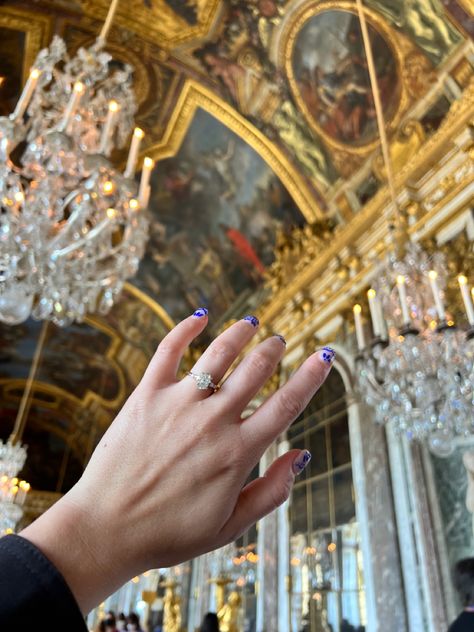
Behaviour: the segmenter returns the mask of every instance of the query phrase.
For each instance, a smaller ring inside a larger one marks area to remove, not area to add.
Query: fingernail
[[[295,475],[299,475],[305,468],[311,460],[311,453],[307,450],[303,450],[295,459],[292,466],[293,472]]]
[[[332,365],[334,361],[336,356],[336,352],[331,348],[326,346],[322,348],[319,352],[320,358],[326,363],[330,365]]]
[[[244,317],[243,320],[249,322],[254,328],[258,327],[259,323],[259,322],[258,318],[252,315],[248,315]]]
[[[285,345],[287,344],[285,339],[282,335],[278,334],[274,334],[274,336],[280,340],[283,344],[283,345],[287,346]]]
[[[200,318],[208,315],[208,310],[205,308],[199,308],[191,315],[196,318]]]

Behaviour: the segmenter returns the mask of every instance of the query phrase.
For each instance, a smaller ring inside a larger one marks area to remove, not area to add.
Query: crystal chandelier
[[[374,338],[366,344],[360,305],[354,305],[354,317],[359,354],[356,359],[359,389],[366,402],[374,409],[376,421],[383,424],[392,422],[396,433],[405,434],[408,438],[426,441],[431,451],[440,456],[448,456],[454,448],[454,438],[474,435],[474,307],[465,275],[458,278],[469,325],[463,330],[457,326],[445,308],[446,264],[440,252],[429,257],[419,245],[410,243],[398,210],[392,169],[375,69],[361,0],[357,0],[359,15],[371,82],[383,154],[399,238],[387,260],[376,271],[376,282],[368,292],[368,300]]]
[[[446,281],[442,256],[438,253],[432,259],[417,245],[410,244],[403,259],[392,255],[379,272],[376,283],[367,293],[374,337],[367,345],[361,319],[361,306],[355,305],[354,313],[359,354],[357,358],[358,382],[366,402],[374,408],[377,422],[385,424],[392,421],[396,432],[406,434],[409,439],[425,440],[432,451],[440,456],[448,456],[454,447],[454,438],[474,435],[474,316],[472,300],[468,292],[462,291],[471,328],[467,331],[455,326],[445,309],[443,298],[444,285]],[[466,277],[459,276],[460,288],[467,288]]]
[[[140,144],[144,135],[142,129],[134,128],[126,168],[121,173],[108,158],[114,148],[123,146],[131,133],[136,106],[132,89],[131,66],[118,69],[111,66],[111,56],[104,51],[106,38],[117,4],[114,0],[100,35],[91,47],[79,49],[75,57],[69,57],[63,40],[56,36],[49,47],[39,53],[15,110],[11,115],[0,120],[0,321],[10,324],[18,324],[31,316],[65,326],[94,312],[107,313],[128,278],[136,273],[147,240],[148,222],[145,211],[150,193],[149,180],[154,161],[145,157],[138,192],[134,179]]]
[[[26,451],[25,447],[19,444],[15,445],[10,441],[4,444],[1,440],[0,443],[0,537],[6,535],[15,531],[16,526],[23,514],[22,508],[29,490],[31,486],[25,481],[17,479],[18,472],[22,469],[26,459]]]

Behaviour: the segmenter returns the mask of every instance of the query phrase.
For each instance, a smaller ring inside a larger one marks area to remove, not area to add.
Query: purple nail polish
[[[274,334],[274,336],[280,340],[283,344],[283,345],[287,346],[285,345],[287,344],[285,339],[282,335],[278,334]]]
[[[249,322],[254,328],[258,327],[259,323],[259,322],[258,318],[252,315],[248,315],[244,317],[243,320]]]
[[[307,450],[303,450],[296,458],[293,463],[292,468],[295,475],[299,475],[305,468],[311,460],[311,453]]]
[[[326,363],[331,365],[334,361],[336,356],[336,352],[331,348],[329,347],[323,347],[320,351],[320,356],[322,360]]]
[[[208,310],[205,308],[199,308],[191,315],[196,318],[201,318],[208,315]]]

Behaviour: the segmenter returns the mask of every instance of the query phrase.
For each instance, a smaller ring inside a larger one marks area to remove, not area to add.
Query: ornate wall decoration
[[[401,169],[415,154],[421,147],[425,140],[425,133],[422,125],[418,121],[412,120],[408,120],[400,126],[390,145],[390,151],[393,168],[396,172]],[[386,181],[387,177],[382,155],[379,153],[374,158],[372,164],[373,171],[377,178],[382,181]]]

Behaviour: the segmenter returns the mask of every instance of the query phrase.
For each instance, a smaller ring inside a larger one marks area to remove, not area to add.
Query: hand
[[[253,524],[288,498],[295,476],[309,460],[309,453],[294,449],[276,460],[264,476],[244,486],[246,480],[266,449],[302,411],[329,373],[335,353],[328,349],[317,352],[307,359],[290,380],[244,421],[240,415],[275,370],[284,352],[285,343],[278,335],[266,339],[245,356],[217,392],[199,390],[192,375],[177,381],[177,371],[184,352],[193,339],[203,331],[207,323],[206,310],[198,310],[194,315],[181,322],[162,341],[143,378],[99,443],[80,481],[51,509],[21,533],[39,547],[63,574],[85,613],[131,577],[150,568],[174,565],[235,540]],[[207,371],[216,383],[221,380],[256,332],[257,322],[248,318],[233,324],[211,344],[193,368],[193,373]]]

